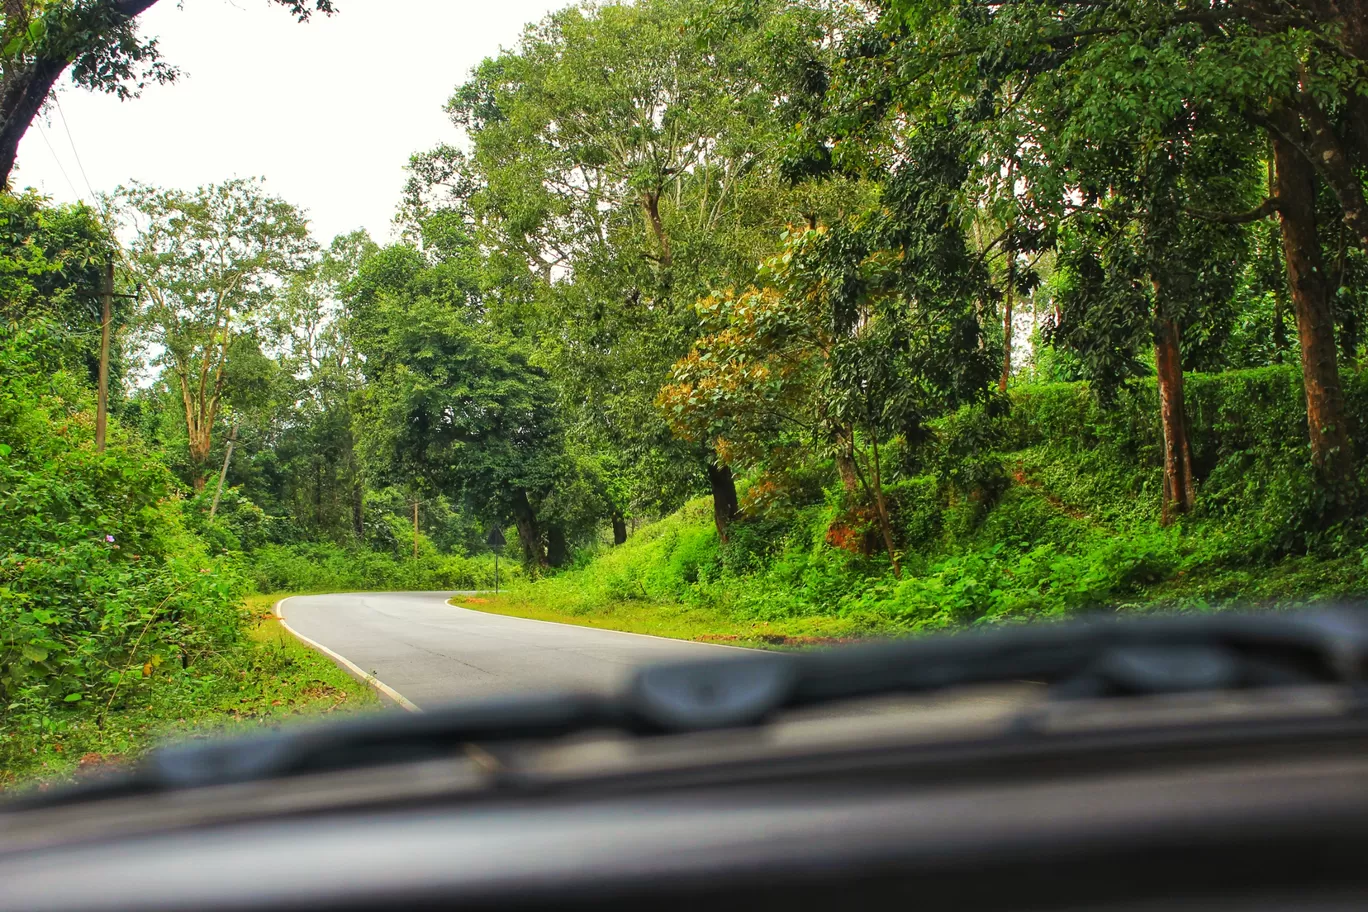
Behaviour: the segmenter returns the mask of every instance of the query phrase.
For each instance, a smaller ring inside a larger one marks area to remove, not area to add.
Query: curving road
[[[365,673],[373,675],[396,701],[420,708],[455,699],[558,688],[603,689],[616,685],[636,665],[719,653],[724,647],[489,614],[448,605],[453,592],[409,593],[342,594],[292,597],[282,601],[276,610],[290,630]]]

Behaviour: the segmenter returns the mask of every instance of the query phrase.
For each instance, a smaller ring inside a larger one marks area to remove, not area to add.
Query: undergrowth
[[[493,587],[494,563],[492,555],[467,556],[439,553],[424,539],[418,558],[414,559],[363,548],[344,548],[331,543],[267,544],[252,551],[247,562],[247,572],[258,591],[335,592],[360,591],[424,591],[481,589]],[[516,578],[522,571],[515,563],[504,561],[499,568],[503,579]]]
[[[1327,600],[1356,600],[1368,592],[1368,545],[1360,509],[1337,510],[1318,496],[1306,445],[1304,400],[1295,370],[1271,368],[1214,375],[1189,375],[1187,396],[1201,486],[1197,511],[1166,528],[1159,524],[1160,448],[1153,384],[1137,384],[1122,392],[1121,401],[1103,409],[1083,384],[1025,386],[1014,394],[1010,410],[967,409],[936,424],[928,443],[899,453],[900,471],[888,486],[904,570],[898,579],[876,548],[833,548],[829,531],[847,515],[834,484],[819,502],[799,503],[733,523],[727,543],[720,543],[707,499],[640,530],[623,546],[598,552],[583,568],[517,587],[492,610],[693,638],[715,635],[764,641],[907,633],[1100,612],[1217,609],[1239,606],[1286,607]],[[1345,375],[1351,411],[1368,412],[1368,387],[1358,375]],[[963,468],[973,441],[972,473]]]
[[[63,782],[113,763],[126,763],[164,739],[207,736],[254,725],[284,723],[294,716],[379,707],[376,692],[285,632],[270,610],[279,595],[253,595],[244,600],[248,621],[244,640],[231,651],[211,657],[189,674],[164,674],[153,670],[96,713],[56,711],[43,716],[32,715],[0,730],[0,785]]]

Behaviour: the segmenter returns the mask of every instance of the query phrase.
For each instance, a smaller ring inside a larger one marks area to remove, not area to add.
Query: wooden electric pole
[[[102,280],[101,293],[101,343],[99,364],[98,389],[95,441],[97,453],[105,451],[108,405],[109,364],[112,323],[112,305],[114,282],[114,265],[112,259],[107,262]]]
[[[236,422],[230,432],[224,461],[218,482],[215,495],[212,502],[209,516],[210,520],[214,518],[224,485],[226,475],[234,448],[237,430]]]
[[[413,557],[416,562],[418,558],[419,515],[419,500],[415,498],[413,505]]]

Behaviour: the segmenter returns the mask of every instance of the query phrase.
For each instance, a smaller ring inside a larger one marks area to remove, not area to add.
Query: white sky
[[[459,137],[442,109],[453,90],[480,60],[516,43],[523,25],[567,4],[567,0],[337,0],[338,14],[297,24],[285,9],[263,0],[185,0],[181,10],[174,0],[162,0],[141,18],[144,35],[159,37],[163,56],[185,74],[176,84],[147,87],[142,97],[124,102],[65,84],[57,110],[37,122],[21,143],[14,187],[34,187],[62,202],[90,195],[63,125],[63,114],[91,187],[103,193],[133,178],[162,186],[192,187],[233,177],[265,176],[269,190],[308,211],[315,235],[324,245],[335,235],[364,226],[379,240],[389,237],[410,154]]]

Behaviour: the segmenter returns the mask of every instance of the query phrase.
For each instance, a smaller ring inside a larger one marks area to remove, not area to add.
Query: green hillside
[[[1152,420],[1154,387],[1140,385],[1104,412],[1083,384],[1023,385],[997,417],[985,409],[966,409],[939,424],[912,471],[898,474],[888,486],[904,570],[899,580],[876,547],[870,521],[852,513],[836,486],[799,488],[766,512],[738,520],[726,545],[720,546],[708,499],[700,499],[639,531],[619,548],[599,550],[580,567],[473,606],[529,616],[690,638],[786,642],[915,631],[1099,611],[1214,608],[1236,605],[1289,605],[1368,593],[1362,519],[1323,520],[1303,442],[1304,402],[1295,372],[1280,367],[1187,378],[1195,462],[1202,468],[1198,511],[1178,524],[1160,526],[1160,441]],[[1350,405],[1359,414],[1368,403],[1368,386],[1359,375],[1345,375]]]

